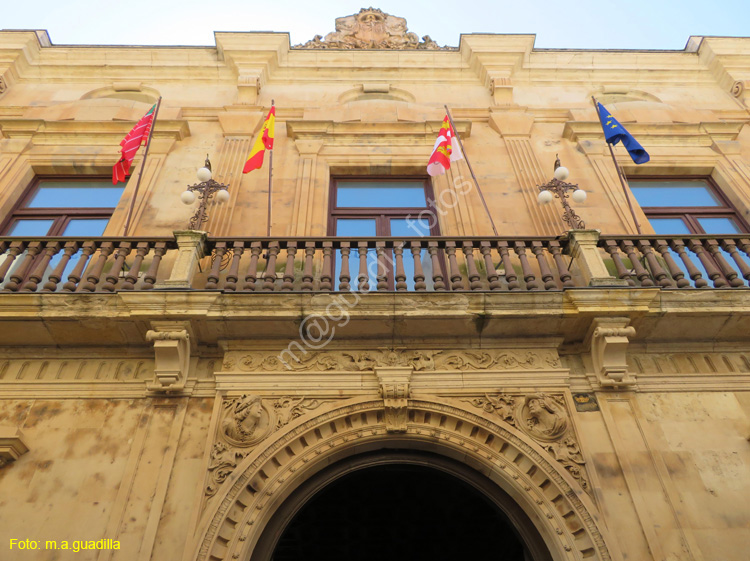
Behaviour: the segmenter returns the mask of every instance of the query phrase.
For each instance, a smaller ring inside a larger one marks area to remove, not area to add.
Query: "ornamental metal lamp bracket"
[[[186,191],[181,194],[181,200],[184,204],[189,205],[193,204],[196,199],[195,192],[199,193],[198,197],[200,201],[198,208],[188,224],[188,230],[198,230],[204,222],[208,221],[207,207],[214,197],[219,204],[227,202],[230,197],[227,190],[229,185],[224,185],[212,179],[211,164],[207,154],[204,166],[198,170],[197,177],[200,183],[194,185],[188,186]]]
[[[563,221],[572,229],[585,229],[585,224],[570,205],[567,199],[570,198],[577,203],[584,203],[586,199],[586,192],[578,187],[578,185],[565,182],[569,174],[569,170],[561,165],[560,159],[556,156],[556,160],[554,166],[554,178],[547,183],[537,187],[540,191],[538,198],[539,204],[544,205],[552,201],[554,196],[558,197],[561,201],[564,211],[562,217]],[[572,195],[568,194],[572,191]]]

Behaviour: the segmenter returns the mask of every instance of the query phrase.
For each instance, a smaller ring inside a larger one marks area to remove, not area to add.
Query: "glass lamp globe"
[[[544,190],[539,193],[538,197],[538,201],[540,205],[545,205],[549,203],[553,200],[553,194],[548,190]]]
[[[225,203],[229,201],[230,197],[230,196],[227,190],[223,189],[220,189],[216,194],[216,201],[221,204],[221,203]]]
[[[569,170],[565,167],[563,166],[559,166],[554,172],[554,178],[563,181],[568,178],[569,174]]]
[[[197,172],[197,177],[200,182],[204,182],[209,181],[212,177],[212,171],[205,167],[201,167]]]
[[[187,190],[182,193],[180,197],[182,202],[187,205],[193,204],[196,198],[196,197],[194,193],[191,191]]]
[[[572,200],[577,203],[583,203],[586,201],[587,195],[585,191],[581,189],[576,189],[572,194]]]

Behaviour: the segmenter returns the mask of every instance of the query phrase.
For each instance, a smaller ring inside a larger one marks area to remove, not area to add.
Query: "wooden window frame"
[[[376,176],[349,176],[331,176],[330,184],[329,208],[327,230],[329,236],[340,237],[336,232],[336,221],[340,218],[350,219],[365,218],[374,218],[376,222],[376,232],[375,237],[400,237],[389,234],[391,218],[406,218],[410,216],[418,217],[425,211],[431,213],[430,228],[429,236],[439,236],[440,232],[438,216],[432,183],[429,177],[421,176],[392,175]],[[422,207],[337,207],[338,181],[376,182],[391,181],[422,181],[424,187],[426,206]],[[386,274],[388,281],[388,290],[393,291],[394,287],[393,255],[389,248],[386,266]],[[445,270],[443,251],[438,256],[441,268]],[[418,239],[426,236],[400,236],[406,239]],[[335,277],[335,263],[332,262],[331,275]]]
[[[0,225],[0,235],[8,236],[7,232],[17,219],[34,219],[47,220],[52,219],[53,223],[46,235],[41,237],[60,237],[71,219],[85,218],[110,220],[117,207],[49,207],[31,208],[27,207],[35,195],[40,184],[45,181],[63,181],[75,184],[96,182],[104,180],[111,180],[110,176],[95,176],[46,175],[34,177],[21,196],[12,210]]]
[[[405,218],[411,216],[417,217],[425,211],[431,212],[432,217],[429,236],[440,236],[438,215],[436,211],[434,193],[430,178],[421,176],[384,175],[386,176],[339,176],[331,177],[330,184],[329,209],[327,228],[328,235],[339,237],[336,233],[336,220],[340,218],[376,218],[376,237],[394,237],[386,231],[389,227],[388,219],[393,218]],[[338,181],[376,182],[391,181],[422,181],[425,191],[426,207],[337,207]],[[416,238],[420,236],[412,236]]]
[[[750,226],[728,199],[711,177],[702,175],[668,176],[649,175],[645,176],[630,177],[629,181],[634,182],[642,181],[645,183],[649,181],[674,182],[689,180],[703,180],[714,195],[723,206],[709,207],[690,206],[686,207],[675,206],[669,207],[640,207],[648,219],[655,218],[681,218],[692,234],[706,234],[697,219],[702,218],[729,218],[735,221],[743,232],[750,232]],[[637,201],[633,193],[633,198]]]

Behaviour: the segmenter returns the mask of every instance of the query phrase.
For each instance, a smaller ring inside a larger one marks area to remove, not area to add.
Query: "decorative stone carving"
[[[494,396],[488,394],[483,397],[463,400],[512,426],[516,427],[536,441],[577,480],[583,489],[590,493],[590,489],[584,466],[585,462],[570,423],[563,397],[543,393],[520,396],[500,393]]]
[[[581,496],[580,488],[560,473],[564,470],[574,476],[574,469],[585,470],[572,459],[579,453],[577,447],[566,442],[566,436],[557,442],[560,446],[544,449],[531,445],[528,438],[489,415],[478,415],[450,404],[410,398],[408,407],[416,413],[401,438],[413,442],[414,448],[461,458],[481,471],[493,472],[515,496],[527,496],[540,527],[552,537],[548,544],[557,558],[566,558],[565,552],[572,552],[569,558],[608,561],[612,559],[597,521],[602,518],[593,500]],[[199,561],[248,558],[250,554],[249,535],[270,516],[282,498],[288,496],[300,481],[307,480],[323,466],[379,446],[387,436],[383,421],[381,400],[364,397],[362,401],[348,403],[311,416],[277,438],[264,440],[253,452],[252,461],[246,461],[233,473],[231,482],[227,481],[220,500],[212,501],[203,514],[201,526],[196,530],[195,548],[189,558]],[[563,464],[566,460],[574,464],[569,468]],[[516,396],[516,405],[522,401],[522,396]]]
[[[634,327],[628,327],[629,318],[595,318],[592,323],[587,340],[595,373],[600,384],[604,387],[615,387],[620,388],[634,385],[636,380],[634,376],[629,375],[626,359],[626,354],[629,338],[636,335]]]
[[[568,425],[568,418],[561,400],[546,394],[533,394],[525,397],[523,403],[518,412],[519,417],[521,421],[520,428],[538,441],[553,441],[558,439],[566,432]]]
[[[271,430],[271,413],[263,403],[260,397],[253,395],[244,395],[239,398],[225,402],[225,410],[221,427],[223,437],[230,443],[236,446],[245,447],[255,444],[264,438]]]
[[[750,105],[750,80],[746,80],[742,81],[735,81],[730,89],[730,93],[741,102],[746,105]]]
[[[189,322],[152,322],[154,329],[147,332],[145,337],[147,341],[153,341],[155,354],[155,377],[153,382],[147,385],[148,390],[156,392],[178,392],[184,388],[187,380],[190,360],[190,347]]]
[[[483,398],[477,398],[472,400],[468,400],[471,404],[482,409],[487,413],[496,415],[510,425],[515,426],[515,398],[509,395],[501,394],[495,397],[488,394]]]
[[[16,460],[21,456],[29,451],[29,449],[25,441],[23,433],[18,429],[14,427],[0,427],[0,468],[5,466]]]
[[[264,399],[257,395],[245,394],[238,397],[226,400],[223,405],[217,440],[212,449],[208,466],[209,480],[205,488],[206,495],[213,496],[221,485],[243,459],[251,452],[253,447],[262,441],[275,431],[293,420],[318,407],[325,402],[304,397],[283,397],[273,400]]]
[[[335,25],[336,31],[328,34],[323,39],[321,35],[315,35],[313,39],[294,48],[311,49],[409,49],[432,50],[456,50],[451,47],[441,47],[427,35],[423,36],[421,42],[416,34],[408,31],[406,20],[383,12],[372,7],[367,9],[362,8],[358,14],[337,18]]]
[[[3,77],[0,77],[0,94],[3,94],[7,89],[7,85]]]
[[[226,354],[223,366],[224,371],[238,370],[243,371],[369,371],[379,367],[399,366],[412,368],[416,371],[455,370],[535,370],[556,369],[561,367],[559,357],[555,351],[547,350],[521,353],[513,351],[497,350],[476,351],[472,350],[441,351],[425,350],[387,349],[373,351],[306,351],[300,347],[292,356],[282,353],[275,355],[259,352],[246,353],[232,352]]]
[[[404,368],[395,367],[391,368],[375,368],[380,387],[380,394],[384,402],[386,428],[388,432],[405,432],[407,428],[407,415],[408,399],[410,392],[410,379],[413,372],[413,368]]]

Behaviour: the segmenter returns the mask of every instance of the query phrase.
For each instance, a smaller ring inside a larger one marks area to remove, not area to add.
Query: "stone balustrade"
[[[0,289],[4,292],[111,292],[123,290],[220,290],[227,292],[402,292],[487,291],[492,292],[547,291],[589,287],[660,287],[666,289],[707,288],[744,288],[750,280],[750,239],[737,236],[600,236],[597,230],[578,230],[561,237],[519,237],[331,238],[210,238],[205,232],[177,231],[172,238],[86,238],[0,238]]]

